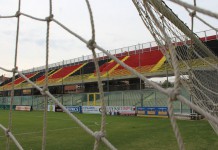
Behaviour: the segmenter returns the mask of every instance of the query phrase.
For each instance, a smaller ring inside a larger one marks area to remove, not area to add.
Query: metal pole
[[[61,85],[62,89],[61,93],[62,95],[62,102],[61,102],[63,106],[63,100],[64,92],[63,79],[63,75],[62,77],[62,87]]]
[[[71,106],[73,106],[73,93],[71,96]]]
[[[21,106],[23,103],[23,94],[22,83],[21,84]],[[12,105],[12,107],[13,107],[13,106]]]
[[[140,44],[138,44],[139,48],[139,55],[138,53],[139,57],[139,64],[140,74],[141,72],[141,57],[140,48]],[[142,88],[141,86],[142,82],[142,81],[140,77],[140,92]]]
[[[124,105],[124,92],[122,92],[122,97],[123,107]]]
[[[107,91],[108,93],[110,89],[109,86],[109,74],[107,69]],[[108,58],[107,60],[107,64],[109,62]]]
[[[141,98],[141,107],[143,107],[143,94],[144,93],[140,92]]]
[[[110,106],[109,99],[110,101],[109,95],[110,97],[110,93],[108,93],[108,106]]]
[[[156,91],[154,91],[155,97],[155,107],[157,107],[157,106],[156,97],[157,99],[156,95]]]

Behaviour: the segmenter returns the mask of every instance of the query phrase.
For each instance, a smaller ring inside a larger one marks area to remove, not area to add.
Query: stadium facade
[[[49,65],[48,82],[49,90],[52,94],[56,95],[60,95],[76,93],[98,93],[98,89],[94,63],[91,54],[90,56],[86,56]],[[110,53],[117,57],[120,60],[144,75],[148,77],[164,77],[168,76],[173,75],[172,67],[167,61],[165,57],[161,52],[159,47],[153,42],[148,42],[150,43],[140,44],[110,51]],[[101,76],[103,83],[103,87],[105,92],[132,90],[141,90],[152,89],[147,84],[142,81],[114,61],[109,58],[100,52],[98,55],[98,63],[100,67]],[[14,96],[35,96],[42,94],[34,88],[20,76],[16,74],[14,83],[15,91]],[[45,82],[45,68],[44,66],[23,71],[27,78],[38,85],[42,87]],[[204,34],[204,36],[201,36],[200,40],[218,56],[218,35],[215,33],[211,34],[211,31],[205,31],[200,33],[200,35]],[[12,85],[12,78],[10,78],[1,83],[0,88],[0,97],[9,97],[11,93]],[[207,66],[200,61],[195,55],[192,55],[191,61],[193,69],[197,70]],[[177,46],[176,50],[180,57],[189,59],[188,54],[180,53],[180,48],[184,45],[181,43],[174,43],[178,45]],[[185,71],[184,66],[180,65],[180,69]],[[217,63],[216,61],[211,63]],[[210,34],[209,36],[206,34]]]

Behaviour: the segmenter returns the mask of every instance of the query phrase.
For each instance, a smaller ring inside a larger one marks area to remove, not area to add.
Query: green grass
[[[114,146],[121,150],[141,150],[145,149],[154,150],[173,150],[178,149],[177,143],[171,127],[169,119],[151,118],[130,117],[118,116],[107,116],[107,137]],[[89,135],[84,131],[64,113],[59,113],[49,112],[47,122],[47,141],[46,150],[86,150],[93,149],[94,142],[94,138]],[[43,112],[38,111],[28,112],[24,112],[14,111],[13,114],[12,131],[25,150],[37,150],[41,149],[43,117]],[[218,146],[218,136],[213,131],[208,122],[204,120],[199,121],[181,120],[177,120],[178,124],[187,150],[216,150]],[[77,117],[91,129],[94,131],[100,130],[100,115],[94,115],[76,114]],[[8,121],[8,115],[9,111],[4,111],[0,110],[0,123],[7,127]],[[5,149],[6,144],[6,139],[2,130],[0,130],[0,149]],[[16,146],[11,142],[10,146],[11,150],[17,150]],[[108,149],[104,144],[100,144],[100,149],[103,150]]]

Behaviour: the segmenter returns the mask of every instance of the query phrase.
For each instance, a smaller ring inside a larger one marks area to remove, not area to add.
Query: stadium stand
[[[67,66],[60,69],[50,76],[49,75],[49,80],[58,79],[63,79],[67,77],[71,74],[72,74],[78,70],[83,66],[86,65],[84,64],[86,63],[72,66]]]
[[[25,80],[21,77],[17,77],[14,82],[15,86],[15,87],[24,82]],[[6,84],[4,84],[2,88],[6,89],[10,89],[12,85],[12,82],[10,82]],[[38,74],[36,73],[29,73],[31,74],[26,74],[26,77],[29,78],[33,77],[35,74]],[[12,79],[10,80],[12,81]]]
[[[152,51],[142,51],[142,53],[137,53],[129,56],[124,62],[131,67],[134,68],[141,73],[154,72],[160,68],[162,66],[166,59],[165,58],[161,52],[162,51],[156,50]],[[115,69],[114,70],[111,74],[111,76],[121,76],[130,75],[130,72],[125,69],[121,66],[120,66]]]
[[[78,58],[77,61],[65,61],[71,63],[57,63],[53,65],[50,65],[49,78],[49,83],[50,89],[55,95],[55,92],[62,93],[66,93],[61,89],[64,89],[64,86],[71,85],[75,87],[75,88],[84,86],[85,90],[76,90],[71,92],[94,92],[98,90],[96,82],[95,66],[92,59],[88,59],[84,60]],[[118,54],[116,51],[110,51],[117,57],[128,65],[144,75],[153,77],[154,76],[165,76],[166,72],[170,75],[172,75],[172,68],[157,46],[146,47],[141,49],[137,49],[137,46],[133,46],[121,49]],[[110,59],[106,56],[102,55],[102,56],[99,55],[98,62],[100,67],[101,75],[104,85],[104,89],[108,91],[125,90],[137,88],[135,90],[139,89],[139,80],[136,80],[134,76],[128,71],[118,64]],[[36,67],[35,69],[25,73],[30,80],[34,82],[39,86],[43,86],[45,77],[45,71],[43,67],[38,71]],[[218,44],[218,38],[216,34],[212,36],[205,36],[199,40],[203,41],[217,56],[218,52],[216,48]],[[29,93],[38,93],[33,90],[31,85],[26,82],[20,77],[17,74],[15,77],[15,88],[18,94],[23,92],[18,90],[31,89],[33,91]],[[192,66],[192,68],[199,69],[207,67],[207,64],[204,63],[196,58],[194,54],[192,54],[192,58],[189,62]],[[10,90],[10,86],[12,82],[12,77],[0,84],[0,91],[3,91],[9,93]],[[183,43],[174,43],[181,46],[176,48],[178,55],[180,52],[180,47],[184,49]],[[184,68],[184,64],[179,63],[179,67],[181,70]],[[214,62],[209,58],[205,58],[211,63],[215,64],[218,62]],[[187,57],[184,53],[180,57]],[[119,84],[125,82],[128,84]],[[86,58],[92,58],[91,56]],[[145,88],[142,85],[141,88]],[[133,87],[126,87],[131,86]]]
[[[40,77],[36,79],[37,84],[38,83],[42,82],[45,78],[45,71],[43,70],[40,74],[42,75]],[[56,72],[58,69],[53,69],[55,70],[50,70],[48,74],[49,76]]]

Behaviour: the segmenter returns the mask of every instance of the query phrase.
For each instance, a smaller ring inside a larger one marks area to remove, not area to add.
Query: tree
[[[170,82],[166,80],[162,83],[162,87],[164,88],[173,87],[173,83]]]

